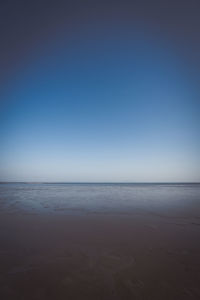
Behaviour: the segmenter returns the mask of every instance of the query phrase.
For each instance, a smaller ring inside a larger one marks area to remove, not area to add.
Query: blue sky
[[[111,30],[86,28],[82,33],[75,33],[69,38],[63,33],[42,41],[34,47],[21,65],[7,83],[2,94],[0,134],[1,143],[0,154],[0,180],[19,181],[101,181],[106,182],[171,181],[200,181],[199,160],[199,130],[197,93],[190,67],[180,54],[182,49],[174,46],[167,37],[155,35],[146,30],[129,31],[125,29],[120,31],[115,28]]]

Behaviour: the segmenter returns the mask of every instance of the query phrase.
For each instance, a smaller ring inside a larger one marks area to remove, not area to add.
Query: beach
[[[18,183],[8,184],[0,184],[0,298],[21,300],[52,299],[60,300],[69,299],[171,299],[200,299],[200,184],[60,184]]]

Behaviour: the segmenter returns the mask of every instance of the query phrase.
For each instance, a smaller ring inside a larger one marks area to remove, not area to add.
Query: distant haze
[[[199,5],[194,3],[188,6],[183,2],[180,8],[177,1],[173,1],[173,5],[168,3],[170,9],[146,0],[146,5],[134,4],[130,1],[102,2],[94,6],[90,1],[76,3],[68,1],[41,1],[35,1],[29,7],[24,0],[18,4],[14,1],[9,1],[9,5],[2,2],[2,17],[4,27],[1,42],[4,48],[0,57],[2,64],[1,72],[0,133],[0,181],[128,182],[200,182],[200,123],[199,119],[200,111],[198,79],[199,75],[199,35]]]

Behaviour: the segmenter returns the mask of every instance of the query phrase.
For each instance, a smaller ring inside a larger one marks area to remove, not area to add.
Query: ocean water
[[[0,206],[1,212],[6,212],[13,213],[20,212],[38,214],[117,214],[125,214],[129,215],[150,214],[165,217],[189,218],[196,219],[200,218],[200,184],[160,184],[112,183],[113,184],[105,183],[37,183],[0,183]]]

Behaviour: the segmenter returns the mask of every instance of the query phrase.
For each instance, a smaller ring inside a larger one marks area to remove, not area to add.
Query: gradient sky
[[[0,118],[0,181],[66,181],[135,182],[142,181],[155,182],[200,181],[200,135],[199,68],[200,56],[200,4],[196,1],[64,1],[12,1],[1,1],[1,26],[0,83],[1,87]]]

